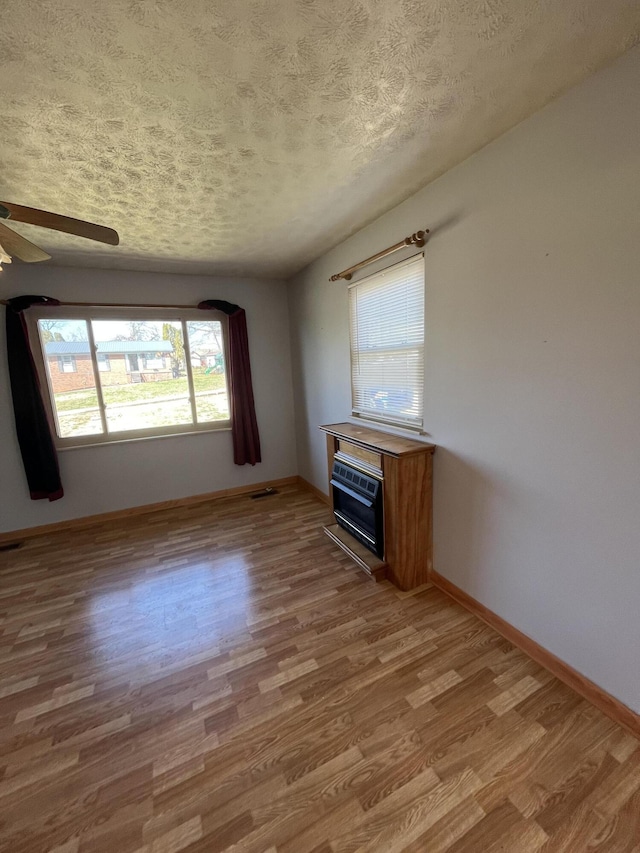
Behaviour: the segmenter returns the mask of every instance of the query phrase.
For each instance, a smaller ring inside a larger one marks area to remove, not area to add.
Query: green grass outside
[[[191,423],[191,409],[188,401],[174,401],[158,407],[152,412],[138,413],[124,429],[143,429]],[[59,414],[60,436],[65,437],[88,435],[100,435],[102,431],[101,423],[96,409],[89,412],[72,411]],[[225,397],[216,399],[206,396],[197,398],[197,422],[203,424],[228,419],[229,415]],[[113,406],[109,411],[111,416],[116,415],[115,423],[108,415],[110,432],[116,434],[124,428],[121,422],[118,430],[116,413],[124,411]]]
[[[107,386],[102,387],[103,398],[106,406],[132,402],[136,402],[170,396],[188,395],[188,382],[186,376],[177,379],[155,382]],[[56,407],[58,412],[94,407],[98,404],[95,389],[82,389],[80,390],[55,394]],[[205,374],[203,369],[193,369],[194,391],[211,391],[225,388],[225,378],[223,374]]]

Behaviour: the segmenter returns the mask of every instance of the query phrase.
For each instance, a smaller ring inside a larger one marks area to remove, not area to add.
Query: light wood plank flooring
[[[242,497],[34,539],[17,551],[0,554],[0,849],[14,853],[101,853],[163,853],[234,850],[249,853],[422,853],[640,851],[640,743],[434,587],[403,594],[387,583],[373,584],[319,532],[328,511],[314,496],[289,486],[278,495],[255,501]]]

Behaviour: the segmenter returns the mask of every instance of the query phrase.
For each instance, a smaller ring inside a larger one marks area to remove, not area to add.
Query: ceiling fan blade
[[[52,257],[37,246],[9,228],[0,221],[0,243],[8,254],[17,257],[26,262],[37,262],[47,260]]]
[[[0,202],[1,206],[9,210],[11,220],[32,224],[116,246],[119,244],[119,235],[114,229],[77,219],[37,209],[6,202]]]

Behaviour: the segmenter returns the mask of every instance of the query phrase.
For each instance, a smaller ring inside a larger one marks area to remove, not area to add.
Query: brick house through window
[[[97,361],[103,386],[118,385],[141,382],[163,381],[172,378],[171,355],[174,351],[170,341],[162,340],[153,342],[131,341],[106,341],[97,343]],[[45,351],[53,393],[89,388],[95,385],[88,341],[52,341],[45,344]]]

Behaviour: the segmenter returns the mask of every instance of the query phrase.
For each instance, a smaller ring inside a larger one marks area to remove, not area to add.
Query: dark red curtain
[[[229,316],[229,360],[228,371],[231,399],[232,432],[235,464],[240,465],[249,464],[254,465],[261,462],[260,442],[254,403],[245,310],[236,305],[222,300],[206,300],[197,305],[199,309],[215,309],[223,312]]]
[[[64,493],[60,479],[57,454],[41,393],[40,384],[30,348],[26,324],[23,312],[32,305],[59,305],[58,300],[41,296],[23,296],[8,300],[6,312],[6,332],[8,364],[17,435],[30,494],[32,500],[45,499],[52,501],[62,498]]]

